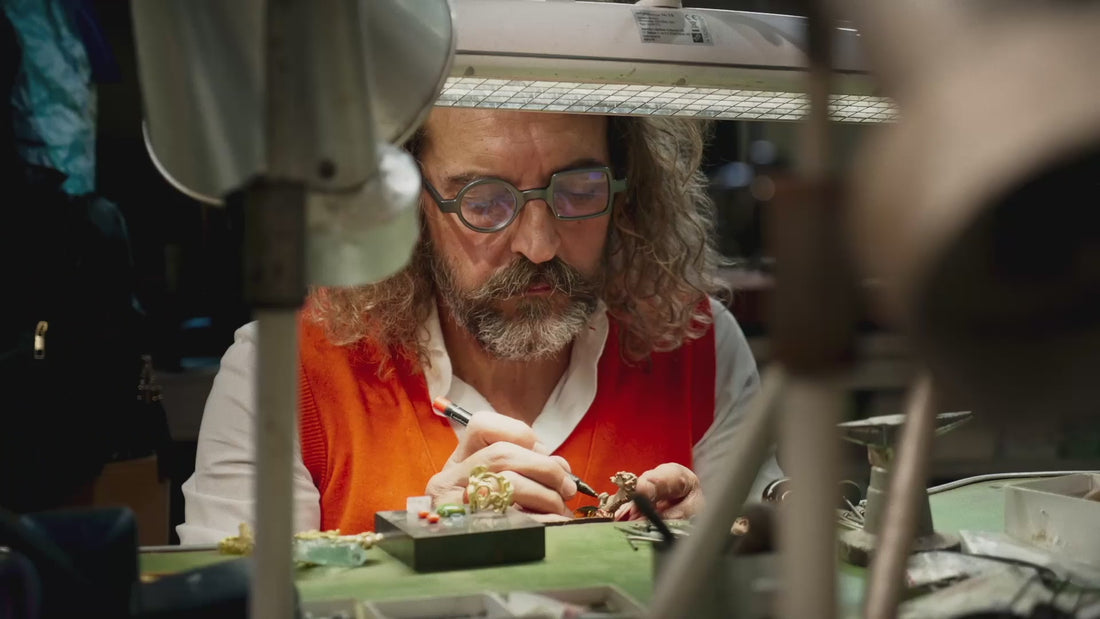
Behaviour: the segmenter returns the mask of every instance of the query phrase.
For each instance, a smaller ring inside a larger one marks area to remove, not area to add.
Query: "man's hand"
[[[673,463],[665,463],[638,476],[635,494],[641,494],[650,500],[665,519],[688,519],[702,509],[704,500],[698,478],[693,471],[679,464]],[[628,520],[645,519],[644,515],[631,501],[621,506],[614,515],[616,520]]]
[[[576,485],[568,475],[570,471],[569,465],[562,457],[547,455],[538,443],[533,430],[521,421],[492,412],[475,413],[457,447],[442,470],[429,480],[425,493],[433,497],[434,503],[462,503],[471,470],[478,465],[486,465],[490,471],[500,473],[510,480],[513,488],[515,505],[526,511],[543,514],[572,515],[564,503],[576,494]]]

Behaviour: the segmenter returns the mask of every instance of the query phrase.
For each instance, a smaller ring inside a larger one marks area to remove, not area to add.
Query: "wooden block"
[[[410,518],[404,510],[377,512],[375,516],[375,531],[384,535],[379,547],[418,572],[435,571],[507,564],[540,560],[545,557],[545,528],[543,524],[513,509],[500,516],[468,516],[458,521],[447,517],[436,523],[430,523],[414,514]]]

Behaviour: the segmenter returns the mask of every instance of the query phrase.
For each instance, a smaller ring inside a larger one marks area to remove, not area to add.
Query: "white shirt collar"
[[[577,426],[594,401],[597,385],[598,363],[605,346],[609,328],[606,307],[601,300],[589,321],[588,327],[574,341],[569,364],[532,427],[541,443],[551,451],[556,450]],[[494,410],[485,398],[472,387],[453,374],[453,368],[442,335],[437,308],[434,303],[425,325],[428,336],[427,351],[431,366],[424,368],[429,395],[432,399],[443,395],[470,411]],[[452,422],[457,434],[461,434],[462,427]]]

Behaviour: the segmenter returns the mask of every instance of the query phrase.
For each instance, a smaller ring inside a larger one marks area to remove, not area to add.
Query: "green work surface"
[[[1017,478],[980,482],[934,494],[929,497],[935,530],[945,533],[957,533],[961,530],[976,530],[990,532],[1002,532],[1004,528],[1004,486],[1029,481],[1037,478]]]
[[[432,573],[417,573],[378,548],[371,549],[372,559],[366,564],[356,568],[312,567],[297,569],[296,579],[303,601],[343,598],[373,599],[377,600],[465,593],[489,590],[498,591],[564,588],[613,583],[640,602],[648,603],[652,591],[651,550],[646,544],[638,544],[638,551],[632,550],[622,533],[614,528],[615,523],[601,522],[550,527],[546,528],[546,558],[541,562]],[[148,574],[175,572],[233,558],[207,551],[196,552],[142,553],[141,572]]]
[[[346,598],[379,600],[469,593],[483,591],[536,590],[614,584],[642,604],[648,604],[652,595],[652,550],[642,542],[633,551],[614,523],[586,523],[546,528],[546,560],[534,563],[423,574],[415,572],[380,549],[372,549],[370,563],[356,568],[311,567],[298,569],[296,580],[303,599],[307,601]],[[940,532],[955,533],[962,529],[992,531],[1002,531],[1004,518],[1003,486],[1027,479],[1015,479],[976,483],[933,495],[930,499],[935,526]],[[208,552],[187,552],[142,553],[141,570],[146,574],[177,572],[232,558]],[[849,606],[861,600],[864,569],[842,564],[839,574],[842,605]]]

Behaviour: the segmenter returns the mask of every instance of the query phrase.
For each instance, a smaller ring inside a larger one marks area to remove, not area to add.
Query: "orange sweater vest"
[[[458,443],[449,421],[433,413],[422,369],[397,362],[393,373],[385,380],[377,377],[378,366],[364,345],[340,347],[330,344],[319,326],[303,319],[300,323],[300,438],[303,461],[320,493],[321,529],[338,529],[349,534],[373,529],[374,511],[404,509],[407,497],[422,495],[431,476],[440,471]],[[612,319],[606,344],[599,362],[596,398],[585,416],[555,453],[569,461],[573,471],[599,491],[615,491],[609,478],[622,469],[640,474],[666,461],[692,466],[692,448],[713,421],[715,400],[715,345],[713,329],[673,351],[653,354],[650,362],[640,366],[626,365],[620,357],[617,325]],[[568,505],[574,509],[585,504],[595,504],[595,499],[578,494]]]

